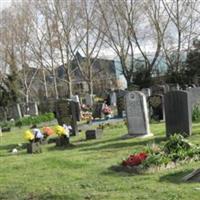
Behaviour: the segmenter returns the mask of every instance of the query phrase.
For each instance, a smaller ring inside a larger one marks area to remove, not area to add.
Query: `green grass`
[[[32,155],[26,154],[26,150],[21,150],[16,156],[8,152],[19,143],[23,143],[23,133],[25,129],[15,129],[10,133],[4,133],[0,144],[0,200],[6,199],[13,200],[40,200],[47,199],[58,200],[56,199],[71,200],[87,199],[92,200],[123,200],[153,200],[157,199],[162,200],[199,200],[200,184],[196,183],[183,183],[181,180],[182,177],[193,169],[199,168],[200,162],[196,162],[190,163],[180,166],[175,169],[170,169],[158,172],[154,174],[136,175],[126,174],[128,173],[110,171],[108,167],[120,163],[122,159],[127,157],[131,153],[138,151],[143,150],[146,144],[153,142],[161,144],[165,141],[165,129],[163,124],[152,124],[151,131],[155,136],[151,138],[141,139],[137,138],[126,140],[118,139],[127,132],[126,127],[118,125],[118,127],[105,129],[102,139],[98,140],[85,141],[84,132],[77,137],[73,137],[71,141],[75,146],[68,149],[61,149],[55,148],[55,144],[43,145],[43,153]],[[200,124],[197,123],[193,125],[193,134],[190,138],[190,141],[199,144],[200,142]]]

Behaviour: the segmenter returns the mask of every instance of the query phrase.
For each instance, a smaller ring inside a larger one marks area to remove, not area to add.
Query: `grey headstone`
[[[192,129],[192,122],[191,109],[191,105],[190,100],[189,93],[185,91],[171,91],[166,94],[164,98],[165,110],[166,129],[166,133],[168,137],[169,136],[176,133],[179,133],[185,136],[186,135],[191,135]]]
[[[126,111],[128,126],[128,133],[132,135],[140,136],[145,135],[150,135],[149,121],[148,116],[148,111],[146,99],[145,95],[142,93],[137,91],[135,92],[129,92],[126,96]]]
[[[117,102],[117,97],[115,92],[111,92],[110,97],[111,103],[110,101],[111,105],[112,106],[116,106]]]
[[[87,94],[85,97],[86,105],[91,106],[93,105],[93,95]]]
[[[197,88],[188,88],[189,93],[190,95],[192,108],[193,107],[197,105],[200,104],[200,87],[195,87]]]
[[[146,97],[147,99],[150,95],[151,97],[151,89],[149,88],[143,88],[141,91]]]
[[[162,95],[166,93],[167,91],[167,87],[166,89],[165,85],[153,85],[151,88],[152,93],[151,91],[151,93],[152,95],[157,94],[162,94]]]
[[[31,153],[29,154],[36,153],[41,153],[42,152],[42,148],[41,147],[40,142],[30,142],[32,143],[28,143],[27,146],[27,153]]]

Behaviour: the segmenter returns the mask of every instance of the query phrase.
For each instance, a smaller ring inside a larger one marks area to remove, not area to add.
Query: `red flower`
[[[106,106],[103,110],[103,113],[106,114],[111,114],[112,111],[110,107]]]
[[[148,155],[144,152],[136,154],[134,154],[130,155],[127,159],[122,161],[122,165],[125,166],[135,166],[139,165],[146,159]]]

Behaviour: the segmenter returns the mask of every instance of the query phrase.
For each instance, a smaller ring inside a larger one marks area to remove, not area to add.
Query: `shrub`
[[[46,122],[51,121],[55,118],[53,113],[47,113],[42,115],[36,116],[25,117],[21,119],[20,119],[15,122],[15,126],[19,127],[27,125],[38,124],[42,122]]]
[[[181,154],[181,151],[185,151],[189,150],[191,146],[188,141],[184,139],[182,135],[178,134],[171,135],[169,139],[164,146],[164,152],[167,154],[175,154],[173,153],[178,154],[180,152]]]
[[[161,154],[150,154],[147,158],[147,159],[143,161],[142,165],[146,168],[153,166],[157,166],[165,164],[165,165],[169,163],[171,161],[169,157],[164,154],[160,153]]]
[[[5,128],[11,128],[13,124],[11,123],[13,122],[8,121],[4,121],[0,123],[0,127]]]

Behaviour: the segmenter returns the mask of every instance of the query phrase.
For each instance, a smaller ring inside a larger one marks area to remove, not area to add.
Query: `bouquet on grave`
[[[148,154],[144,152],[140,152],[142,153],[133,154],[129,156],[126,160],[123,160],[121,164],[124,166],[132,166],[130,167],[134,166],[137,166],[141,164],[148,156]]]
[[[113,112],[112,111],[110,107],[106,105],[103,109],[102,111],[104,113],[102,114],[109,115]]]
[[[24,133],[24,137],[26,141],[27,139],[29,142],[33,142],[34,140],[34,135],[30,130],[26,130]]]
[[[66,125],[65,127],[59,125],[55,125],[57,126],[54,126],[54,130],[55,134],[56,134],[61,137],[69,137],[69,130]]]
[[[49,136],[50,136],[54,134],[54,130],[52,128],[48,127],[43,127],[42,129],[44,137],[47,138]]]

